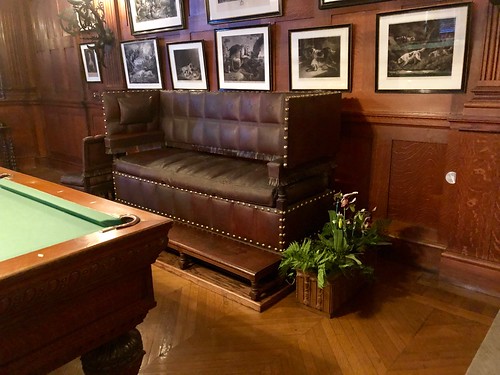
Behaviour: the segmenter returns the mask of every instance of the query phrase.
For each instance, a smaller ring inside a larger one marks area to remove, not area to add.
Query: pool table
[[[163,217],[0,167],[0,175],[9,175],[0,179],[0,374],[44,374],[81,355],[84,372],[90,374],[101,371],[112,374],[137,373],[144,353],[140,336],[135,327],[142,322],[148,311],[156,305],[153,291],[151,266],[161,251],[167,248],[168,236],[172,221]]]

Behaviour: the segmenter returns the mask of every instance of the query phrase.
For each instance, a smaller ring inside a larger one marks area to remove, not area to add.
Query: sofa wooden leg
[[[260,284],[255,281],[251,281],[251,285],[250,298],[254,301],[259,301],[261,293],[261,290],[259,285]]]
[[[190,257],[184,253],[180,253],[179,255],[179,259],[180,269],[184,270],[188,268],[192,265],[192,261]]]

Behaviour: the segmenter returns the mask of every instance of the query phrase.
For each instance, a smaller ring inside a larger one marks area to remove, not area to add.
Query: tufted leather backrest
[[[340,103],[341,95],[337,93],[246,92],[221,92],[161,91],[160,96],[161,127],[165,135],[165,141],[168,146],[270,161],[279,160],[287,167],[292,167],[315,160],[332,158],[337,150],[340,134]]]
[[[161,101],[161,127],[164,131],[166,144],[173,147],[210,152],[219,154],[241,156],[265,160],[272,160],[284,156],[285,112],[284,94],[273,93],[207,92],[180,92],[164,91],[160,93]]]
[[[279,161],[280,165],[290,168],[313,161],[331,159],[336,153],[340,136],[340,113],[341,97],[340,93],[324,92],[297,93],[291,92],[217,92],[177,90],[173,91],[132,91],[103,93],[103,99],[107,131],[106,144],[114,153],[125,147],[161,141],[168,146],[192,150],[270,161]]]

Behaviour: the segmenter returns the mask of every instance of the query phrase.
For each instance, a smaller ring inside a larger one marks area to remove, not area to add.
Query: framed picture
[[[380,92],[389,91],[425,92],[460,91],[465,90],[465,78],[468,44],[468,26],[470,2],[458,5],[452,5],[397,12],[377,15],[376,91]]]
[[[384,1],[387,1],[385,0],[319,0],[319,7],[320,9],[324,9],[342,7],[358,5],[373,3]]]
[[[163,87],[162,83],[157,44],[156,39],[141,40],[125,42],[121,42],[121,49],[126,81],[128,89],[160,89]]]
[[[181,29],[185,27],[183,7],[183,0],[165,0],[161,1],[153,0],[126,0],[126,4],[128,9],[131,31],[132,35],[138,35],[148,33],[160,32]]]
[[[330,90],[349,91],[351,87],[351,25],[294,30],[289,31],[290,77],[290,90]]]
[[[219,89],[250,90],[271,90],[272,85],[271,76],[271,57],[270,34],[270,25],[256,27],[249,27],[234,29],[219,29],[215,30],[217,70]]]
[[[169,65],[171,74],[173,89],[202,90],[208,90],[208,84],[205,57],[203,41],[191,41],[189,42],[184,42],[167,44]]]
[[[97,56],[95,49],[93,50],[94,44],[80,44],[81,55],[85,74],[86,82],[102,82]]]
[[[245,19],[251,19],[276,16],[282,15],[282,0],[205,0],[206,6],[207,19],[209,24],[238,21]]]

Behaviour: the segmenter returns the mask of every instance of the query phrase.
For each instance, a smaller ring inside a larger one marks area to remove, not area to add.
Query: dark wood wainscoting
[[[500,129],[497,124],[463,118],[454,120],[455,130],[451,132],[450,143],[450,158],[449,169],[455,171],[457,176],[457,184],[445,186],[448,199],[446,227],[448,238],[448,245],[441,262],[441,277],[467,287],[488,292],[500,297],[500,159]]]
[[[21,167],[34,167],[38,159],[46,155],[45,143],[43,139],[44,127],[43,110],[41,106],[35,102],[0,102],[0,121],[11,129],[11,134],[14,147],[14,153],[16,160],[16,164]]]
[[[82,164],[82,139],[88,135],[86,110],[79,105],[69,103],[65,105],[61,104],[47,104],[44,106],[45,124],[45,140],[48,151],[47,155],[51,163],[60,166],[66,165],[69,166],[73,165],[77,166]]]
[[[448,120],[442,116],[424,116],[413,114],[384,113],[361,116],[356,114],[346,114],[343,118],[343,147],[337,173],[337,184],[344,191],[359,190],[362,194],[358,207],[376,208],[375,217],[390,218],[390,232],[394,238],[396,257],[434,271],[438,271],[441,253],[445,247],[445,240],[440,237],[441,229],[441,215],[445,198],[443,190],[447,153],[448,131]]]

